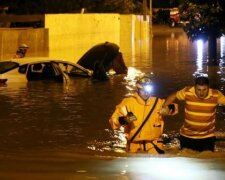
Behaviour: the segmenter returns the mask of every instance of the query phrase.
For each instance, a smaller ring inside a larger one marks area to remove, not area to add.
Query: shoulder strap
[[[141,125],[132,137],[129,141],[132,142],[137,135],[140,131],[149,118],[155,108],[156,105],[158,101],[158,99],[157,97],[152,108],[149,113],[145,119],[142,123]]]

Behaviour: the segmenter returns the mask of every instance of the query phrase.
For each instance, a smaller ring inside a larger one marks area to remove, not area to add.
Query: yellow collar
[[[155,97],[152,97],[152,96],[147,99],[147,101],[143,100],[138,94],[136,91],[134,94],[134,96],[137,100],[138,103],[142,105],[148,105],[152,104],[155,100]]]

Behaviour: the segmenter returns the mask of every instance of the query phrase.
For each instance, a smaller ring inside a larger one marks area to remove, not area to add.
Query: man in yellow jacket
[[[165,107],[176,100],[185,101],[185,116],[183,125],[180,130],[180,149],[186,148],[201,152],[207,150],[214,151],[216,137],[215,136],[215,119],[216,107],[219,103],[225,105],[225,96],[218,90],[209,88],[209,80],[207,76],[202,75],[196,78],[194,86],[186,87],[168,96],[164,104]]]
[[[162,141],[161,137],[163,132],[164,125],[163,116],[168,114],[173,115],[177,113],[177,106],[174,104],[169,105],[162,110],[162,106],[165,100],[152,96],[152,82],[150,78],[145,76],[139,79],[136,84],[136,92],[132,95],[123,99],[121,103],[117,106],[109,121],[111,125],[114,130],[118,130],[122,125],[124,128],[125,134],[127,141],[127,152],[135,153],[142,152],[153,154],[160,154],[164,153]]]

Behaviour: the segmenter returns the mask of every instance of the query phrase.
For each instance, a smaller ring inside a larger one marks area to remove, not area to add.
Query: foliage
[[[181,4],[179,8],[180,12],[182,12],[181,17],[182,20],[190,22],[184,26],[184,29],[188,36],[191,40],[194,40],[199,38],[208,39],[209,36],[213,36],[217,38],[222,36],[224,34],[225,30],[225,23],[224,19],[225,11],[224,0],[211,0],[203,1],[191,0],[187,0],[182,4]]]
[[[104,13],[130,13],[137,12],[142,10],[142,0],[1,0],[0,2],[0,6],[6,6],[10,7],[8,13],[13,14],[33,14],[54,13],[69,13],[80,12],[82,8],[86,8],[87,12]]]
[[[8,6],[9,10],[8,13],[13,14],[33,14],[56,13],[79,13],[83,7],[87,12],[94,13],[118,13],[125,14],[130,13],[139,14],[143,13],[143,3],[145,0],[0,0],[0,6]],[[151,0],[153,7],[159,8],[163,8],[174,7],[181,3],[181,2],[185,0]],[[150,0],[146,0],[149,7]]]
[[[102,10],[101,12],[114,12],[121,13],[125,14],[130,13],[133,11],[134,7],[135,7],[133,2],[130,0],[106,0],[102,3],[104,4],[101,4]]]
[[[153,7],[160,8],[167,8],[176,7],[185,0],[152,0]]]
[[[159,10],[156,14],[154,20],[155,18],[155,22],[153,23],[162,24],[169,24],[170,11],[168,10]]]

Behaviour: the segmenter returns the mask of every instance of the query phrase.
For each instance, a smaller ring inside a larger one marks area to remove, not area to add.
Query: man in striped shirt
[[[225,96],[218,90],[209,88],[209,81],[208,77],[204,76],[198,76],[195,81],[195,85],[191,87],[186,87],[168,96],[163,106],[167,106],[176,100],[185,101],[185,115],[184,122],[180,130],[180,145],[181,149],[186,148],[201,152],[207,150],[214,151],[216,138],[215,135],[215,119],[216,107],[219,103],[225,105]]]

